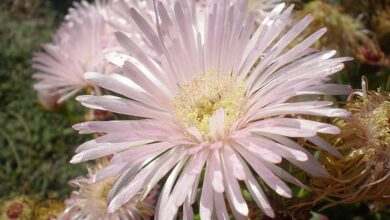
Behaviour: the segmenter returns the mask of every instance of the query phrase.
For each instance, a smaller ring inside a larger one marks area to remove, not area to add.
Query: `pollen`
[[[210,119],[218,109],[224,109],[224,123],[225,129],[228,129],[242,114],[242,107],[245,101],[245,90],[242,82],[229,75],[219,76],[215,73],[210,73],[206,74],[203,74],[189,82],[187,85],[183,86],[176,96],[174,104],[175,114],[175,118],[186,128],[194,126],[199,130],[205,139],[208,139]]]

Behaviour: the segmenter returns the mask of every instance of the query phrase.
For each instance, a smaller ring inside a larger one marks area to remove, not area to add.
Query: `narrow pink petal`
[[[160,111],[152,108],[141,103],[135,101],[108,95],[102,96],[97,96],[86,95],[82,96],[79,96],[75,99],[83,105],[89,108],[108,111],[116,113],[136,116],[148,118],[157,118],[162,119],[168,117],[167,112]]]
[[[183,220],[192,220],[194,219],[194,215],[193,210],[191,204],[189,200],[188,200],[184,202],[183,209]]]
[[[85,80],[92,82],[96,85],[106,89],[110,89],[112,91],[143,103],[150,106],[156,106],[157,102],[155,102],[151,96],[145,91],[131,80],[123,75],[117,74],[113,74],[107,75],[91,72],[89,72],[84,75]]]
[[[144,141],[139,141],[123,143],[117,143],[113,144],[109,143],[105,143],[99,144],[94,148],[83,151],[77,154],[71,159],[70,163],[79,163],[84,161],[96,159],[105,156],[115,153],[120,152],[133,147],[138,146],[139,146],[150,143],[150,141],[148,140],[142,140]]]
[[[188,168],[187,168],[190,175],[195,175],[200,174],[205,163],[209,156],[209,151],[208,149],[204,149],[193,156],[193,162],[189,164]]]
[[[168,161],[174,160],[178,161],[182,158],[183,152],[179,149],[175,149],[166,153],[150,163],[145,167],[132,179],[131,183],[121,189],[117,195],[109,202],[108,213],[112,213],[119,209],[121,206],[134,197],[141,189],[145,187],[145,183],[147,183],[150,178],[158,172],[162,164],[166,163]],[[162,178],[166,173],[159,173]],[[155,186],[151,186],[152,189]]]
[[[285,181],[289,182],[304,189],[309,190],[309,188],[302,183],[297,179],[287,172],[285,171],[281,168],[275,165],[270,163],[264,162],[264,166],[265,165],[276,175]]]
[[[282,181],[263,164],[262,161],[256,158],[251,154],[243,148],[237,144],[236,144],[232,142],[231,143],[235,148],[258,174],[260,178],[262,178],[267,185],[268,185],[276,192],[280,195],[289,198],[293,195],[289,187]]]
[[[279,126],[272,126],[261,128],[256,128],[251,131],[253,133],[258,134],[265,133],[272,134],[281,135],[289,137],[312,137],[316,135],[316,132],[308,130],[292,128]]]
[[[161,213],[163,213],[158,210],[163,210],[164,206],[166,205],[169,198],[169,196],[174,185],[179,174],[181,170],[181,169],[186,162],[187,161],[187,157],[185,158],[183,158],[175,167],[167,179],[162,190],[161,190],[159,199],[156,205],[156,208],[155,213],[158,213],[157,219],[162,219]]]
[[[303,95],[348,95],[353,92],[353,90],[350,85],[331,84],[322,84],[324,85],[319,85],[311,87],[308,88],[302,91],[299,91],[298,94]]]
[[[308,138],[309,141],[315,144],[321,148],[327,151],[333,155],[339,158],[342,158],[342,155],[337,151],[335,147],[331,145],[323,139],[322,138],[318,136],[316,136]]]
[[[212,185],[212,180],[210,167],[210,163],[207,163],[206,168],[205,175],[204,177],[200,200],[200,211],[199,211],[201,219],[210,220],[211,220],[214,204],[213,199],[214,191]]]
[[[275,153],[281,156],[289,159],[293,158],[295,160],[305,162],[303,161],[307,161],[310,154],[305,153],[303,147],[299,150],[292,148],[289,146],[285,146],[276,142],[272,140],[266,139],[267,135],[263,136],[258,135],[254,135],[248,138],[248,140],[257,145],[261,148],[265,148],[269,150],[271,150]],[[238,140],[241,141],[242,143],[242,140]]]
[[[197,175],[195,174],[191,174],[190,172],[192,167],[197,166],[195,165],[198,161],[193,157],[191,158],[190,159],[189,164],[180,176],[179,179],[176,184],[170,197],[174,203],[177,207],[181,206],[184,202],[185,198],[189,195],[190,190],[195,181]]]
[[[125,130],[138,130],[147,129],[151,127],[153,127],[153,121],[151,120],[118,120],[116,121],[91,121],[77,124],[73,126],[73,130],[74,129],[80,132],[80,134],[88,134],[98,132],[102,132],[106,133],[113,132],[119,132]]]
[[[226,160],[227,164],[228,162],[229,164],[232,169],[231,171],[234,176],[238,179],[241,180],[245,180],[246,178],[243,166],[241,162],[238,157],[237,153],[228,145],[225,145],[225,146],[222,151],[223,155]]]
[[[231,203],[231,208],[236,210],[240,215],[247,216],[249,211],[248,207],[241,193],[239,184],[237,180],[231,173],[232,167],[230,163],[223,157],[222,156],[223,168],[223,172],[225,181],[226,193],[229,198],[229,200]]]
[[[278,152],[279,151],[273,152],[272,150],[265,148],[258,144],[258,143],[256,140],[252,141],[251,142],[246,140],[247,138],[244,139],[240,138],[235,138],[233,139],[237,142],[243,147],[252,153],[256,156],[272,163],[280,163],[282,160],[281,156],[277,154]]]
[[[243,164],[245,172],[246,172],[247,180],[246,178],[245,183],[248,189],[255,201],[258,205],[264,212],[268,217],[274,218],[275,215],[269,201],[255,178],[249,168],[241,158],[240,158]]]
[[[216,211],[217,216],[218,220],[226,220],[230,219],[227,211],[224,197],[223,193],[214,192],[214,199],[215,209],[219,211]]]
[[[224,181],[222,172],[221,167],[220,157],[219,154],[219,150],[214,150],[212,154],[211,153],[210,164],[210,169],[212,172],[212,185],[215,191],[219,193],[225,192],[224,191],[224,186],[223,181]]]
[[[282,145],[287,146],[295,150],[301,151],[307,155],[307,160],[303,161],[299,161],[294,157],[288,154],[283,155],[284,157],[296,166],[312,175],[316,177],[321,177],[325,178],[329,177],[329,175],[325,169],[322,166],[308,151],[298,144],[288,138],[282,136],[274,135],[265,135],[268,137],[278,142]]]
[[[322,123],[314,121],[301,119],[287,118],[270,118],[272,119],[267,119],[252,123],[247,127],[251,128],[262,127],[266,128],[269,126],[283,126],[302,129],[309,130],[321,133],[338,134],[341,130],[336,126],[329,124]]]

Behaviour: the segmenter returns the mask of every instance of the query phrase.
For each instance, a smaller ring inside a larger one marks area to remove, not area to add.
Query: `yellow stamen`
[[[197,78],[189,82],[186,86],[182,87],[180,91],[175,98],[174,107],[175,105],[175,118],[186,128],[193,126],[197,128],[206,139],[208,138],[210,118],[214,115],[217,110],[223,108],[225,113],[224,118],[224,122],[225,128],[229,128],[232,124],[242,113],[241,109],[245,99],[245,91],[242,82],[230,76],[219,76],[215,73],[207,73],[209,74],[204,74]]]

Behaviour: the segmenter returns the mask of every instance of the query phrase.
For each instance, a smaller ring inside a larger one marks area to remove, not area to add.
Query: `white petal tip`
[[[76,99],[76,101],[83,102],[87,101],[89,98],[89,96],[87,95],[81,95],[83,96],[78,96],[74,99]]]
[[[264,212],[268,217],[275,218],[275,214],[272,208],[266,208],[263,210]]]
[[[108,208],[107,211],[108,213],[112,213],[116,212],[116,211],[118,208],[112,205],[114,203],[111,203]]]
[[[302,153],[303,154],[299,154],[296,158],[297,160],[303,162],[308,161],[309,158],[306,154]]]
[[[342,131],[338,128],[336,127],[327,127],[329,128],[324,128],[319,130],[318,132],[321,133],[334,134],[338,134]]]
[[[279,187],[276,187],[275,191],[280,195],[286,198],[290,198],[292,197],[292,193],[288,191],[286,191]]]
[[[74,156],[73,156],[71,160],[70,161],[71,164],[76,164],[82,162],[82,156],[78,154]]]
[[[78,131],[82,129],[84,127],[83,123],[78,123],[80,124],[76,124],[72,126],[73,129]]]

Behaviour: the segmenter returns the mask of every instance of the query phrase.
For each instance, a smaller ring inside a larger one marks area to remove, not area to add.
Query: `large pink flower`
[[[128,12],[158,56],[152,57],[138,46],[136,42],[121,33],[116,34],[118,40],[128,54],[112,55],[109,61],[122,67],[123,74],[104,75],[97,73],[87,73],[84,78],[121,96],[80,96],[76,98],[85,106],[131,116],[137,116],[139,120],[125,120],[81,123],[73,127],[83,133],[104,133],[104,135],[81,145],[70,162],[77,163],[113,154],[110,166],[93,176],[92,181],[98,181],[113,175],[122,174],[111,190],[109,212],[115,211],[140,192],[145,196],[166,176],[157,208],[157,218],[165,220],[173,219],[182,205],[185,219],[192,219],[192,205],[195,200],[198,185],[202,187],[200,198],[200,214],[202,219],[228,219],[225,197],[236,219],[243,219],[248,213],[248,207],[241,193],[240,181],[244,183],[259,207],[269,216],[275,215],[258,181],[257,176],[268,186],[282,196],[292,197],[291,191],[284,181],[304,187],[299,181],[278,166],[283,158],[312,175],[326,177],[327,173],[308,151],[295,142],[295,138],[304,138],[340,157],[336,150],[316,134],[320,133],[337,134],[340,130],[332,125],[293,117],[299,115],[310,115],[330,117],[343,117],[349,115],[346,111],[331,107],[332,102],[319,100],[318,95],[348,94],[352,90],[345,85],[324,84],[333,74],[343,68],[343,62],[350,58],[333,58],[335,51],[319,52],[308,48],[325,33],[326,29],[321,29],[289,50],[288,45],[308,26],[313,18],[309,15],[286,31],[286,25],[291,22],[292,6],[285,9],[283,4],[276,7],[253,33],[256,16],[247,11],[246,1],[226,1],[208,2],[207,13],[198,13],[197,5],[177,0],[173,7],[156,0],[156,23],[154,27],[134,8]],[[290,98],[308,94],[311,101],[293,102]],[[204,169],[204,178],[199,177]]]
[[[88,86],[93,86],[85,80],[83,76],[85,72],[92,71],[103,73],[110,73],[113,69],[104,58],[105,53],[109,52],[118,47],[114,35],[115,30],[106,22],[107,13],[107,2],[98,0],[95,4],[90,4],[85,1],[79,3],[75,3],[73,8],[70,9],[65,21],[54,35],[54,42],[43,46],[44,51],[35,54],[33,68],[41,72],[33,76],[40,81],[33,87],[40,93],[51,93],[53,97],[57,95],[59,103],[72,96]]]

